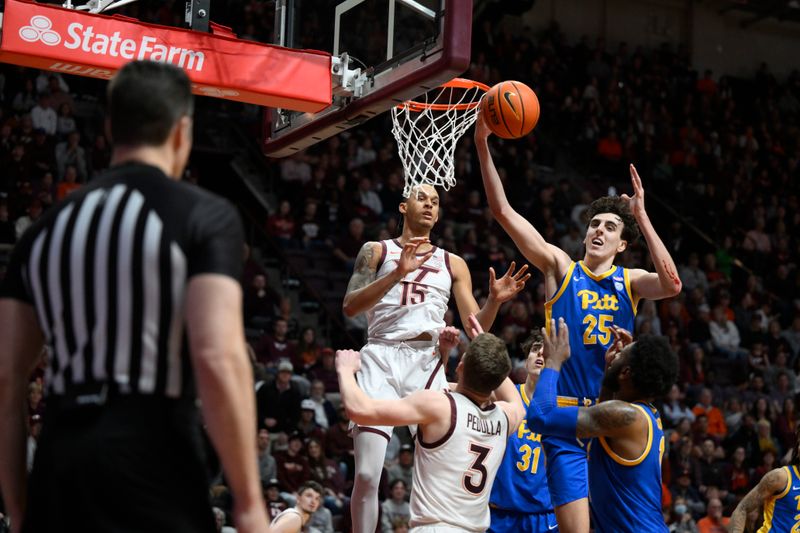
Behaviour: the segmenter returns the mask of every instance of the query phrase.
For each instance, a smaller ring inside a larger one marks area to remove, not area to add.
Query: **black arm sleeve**
[[[229,276],[238,281],[241,277],[244,240],[242,223],[237,211],[229,202],[217,197],[208,197],[193,208],[190,217],[191,237],[187,257],[187,273],[188,277],[200,274],[214,273]]]

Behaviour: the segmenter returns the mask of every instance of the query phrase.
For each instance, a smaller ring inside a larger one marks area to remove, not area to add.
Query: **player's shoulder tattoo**
[[[354,270],[347,288],[347,293],[360,289],[372,282],[376,276],[376,267],[373,263],[376,250],[375,242],[369,241],[364,244],[357,255],[355,262]]]

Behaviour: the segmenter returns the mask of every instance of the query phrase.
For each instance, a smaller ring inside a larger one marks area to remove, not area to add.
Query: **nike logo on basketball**
[[[504,99],[505,99],[515,116],[518,120],[520,119],[519,114],[515,108],[513,103],[510,97],[512,96],[516,96],[516,94],[510,91],[505,91],[503,94]]]

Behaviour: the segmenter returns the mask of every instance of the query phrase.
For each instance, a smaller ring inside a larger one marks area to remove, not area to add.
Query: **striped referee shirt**
[[[122,394],[150,394],[176,398],[196,394],[188,355],[184,319],[184,301],[187,282],[194,274],[215,273],[240,279],[243,232],[237,212],[228,202],[204,190],[170,179],[158,168],[140,163],[128,163],[112,168],[100,178],[60,202],[29,228],[15,248],[0,293],[0,297],[19,299],[34,306],[49,357],[46,378],[47,394],[70,397],[107,388]]]

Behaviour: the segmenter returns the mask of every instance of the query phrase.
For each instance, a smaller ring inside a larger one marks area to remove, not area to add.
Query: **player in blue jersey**
[[[616,328],[612,331],[615,341],[606,353],[606,366],[598,403],[589,407],[568,406],[559,408],[557,404],[557,386],[562,365],[570,358],[570,342],[568,328],[561,318],[557,330],[553,320],[544,339],[545,367],[542,371],[527,413],[528,427],[545,435],[589,439],[589,496],[595,533],[653,533],[668,532],[661,510],[661,464],[665,443],[660,416],[652,402],[667,393],[678,376],[678,360],[666,338],[644,335],[634,343],[628,333]]]
[[[758,484],[740,502],[733,513],[728,527],[731,533],[743,533],[748,521],[748,516],[763,505],[763,524],[757,533],[787,532],[800,531],[800,425],[795,432],[795,444],[790,465],[772,470],[765,475]]]
[[[545,459],[541,445],[541,436],[531,431],[524,419],[510,438],[493,486],[490,498],[491,524],[488,532],[493,533],[529,533],[558,532],[557,523],[546,480],[545,469]],[[523,344],[523,353],[528,353],[526,364],[528,375],[526,382],[517,386],[526,409],[534,392],[541,371],[544,366],[542,335],[537,332],[530,336]]]
[[[533,226],[510,206],[489,152],[488,141],[489,130],[482,120],[477,120],[475,141],[488,202],[494,217],[511,237],[523,255],[544,274],[547,322],[552,317],[564,317],[570,328],[573,356],[564,366],[558,389],[560,406],[591,405],[597,401],[604,365],[604,354],[612,342],[612,327],[616,326],[632,331],[637,304],[641,298],[660,299],[677,295],[682,287],[672,258],[653,227],[645,210],[643,185],[632,164],[630,170],[634,196],[601,197],[588,208],[589,219],[584,240],[585,254],[582,261],[574,262],[565,251],[547,242]],[[561,533],[589,533],[588,478],[585,443],[578,440],[548,437],[542,440],[548,463],[548,483]],[[621,253],[639,236],[640,230],[646,240],[656,272],[614,266],[616,255]]]

